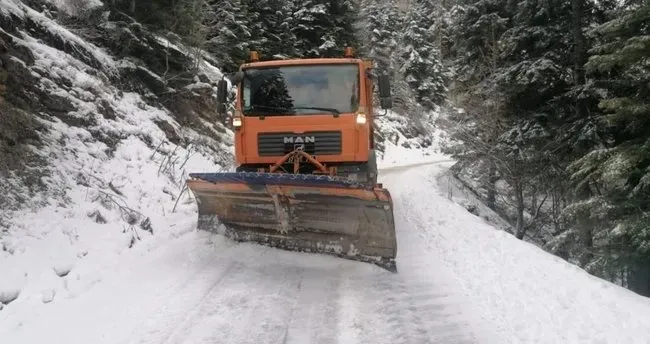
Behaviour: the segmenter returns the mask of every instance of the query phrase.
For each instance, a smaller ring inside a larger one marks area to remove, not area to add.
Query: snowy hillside
[[[203,59],[199,64],[198,78],[185,83],[167,84],[169,94],[179,93],[174,103],[187,106],[180,111],[157,103],[151,92],[140,84],[144,79],[128,79],[143,72],[155,80],[159,76],[140,62],[127,58],[118,59],[104,49],[86,41],[20,1],[2,0],[0,4],[0,35],[3,45],[1,71],[9,71],[5,99],[0,98],[4,130],[0,132],[0,152],[20,152],[5,158],[13,161],[8,171],[0,170],[0,206],[0,308],[17,298],[17,302],[49,302],[56,298],[65,298],[95,283],[97,274],[126,250],[149,240],[160,240],[178,234],[167,224],[173,216],[186,217],[195,210],[179,197],[188,171],[213,171],[230,166],[231,154],[230,132],[209,114],[214,101],[214,81],[221,77],[219,70]],[[163,46],[172,49],[171,58],[181,61],[193,58],[180,48],[160,37],[140,32],[139,44],[145,45],[155,54]],[[29,142],[14,134],[21,132],[32,137]],[[119,25],[108,22],[108,30],[119,30]],[[71,282],[61,276],[75,276]]]
[[[200,61],[165,38],[136,29],[137,25],[125,23],[124,18],[99,19],[93,35],[98,40],[112,38],[126,45],[102,47],[89,42],[55,22],[50,15],[59,3],[42,2],[43,13],[18,0],[1,0],[0,5],[0,42],[2,47],[0,71],[6,78],[1,101],[4,126],[0,134],[1,144],[0,159],[12,162],[0,169],[0,189],[3,195],[0,201],[4,209],[43,205],[51,198],[67,204],[65,192],[68,187],[80,183],[109,183],[111,180],[97,180],[90,171],[105,171],[110,166],[98,166],[97,162],[111,160],[119,150],[129,149],[127,142],[170,153],[177,145],[207,153],[216,164],[227,164],[230,159],[228,132],[215,115],[214,83],[222,74],[206,60]],[[131,58],[129,49],[147,52],[146,60]],[[0,215],[0,226],[12,217],[6,212]],[[81,172],[89,181],[71,181]],[[185,68],[194,62],[197,68],[194,72]],[[175,78],[162,78],[166,72]],[[121,58],[115,57],[114,52],[120,52]]]

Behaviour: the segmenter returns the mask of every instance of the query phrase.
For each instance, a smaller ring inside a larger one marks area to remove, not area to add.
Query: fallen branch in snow
[[[95,190],[100,194],[93,201],[99,200],[101,204],[105,206],[107,209],[111,209],[111,204],[116,206],[120,212],[123,220],[132,226],[139,222],[140,228],[153,234],[153,230],[150,218],[146,216],[140,212],[132,208],[125,204],[120,204],[113,195],[98,189]]]
[[[137,241],[141,240],[141,238],[138,234],[137,231],[133,225],[130,225],[127,230],[127,227],[123,226],[123,233],[125,233],[130,230],[131,234],[131,239],[130,239],[128,247],[131,248],[133,247],[137,238]]]
[[[162,171],[163,173],[168,170],[168,166],[172,163],[172,157],[174,157],[176,151],[179,147],[180,146],[176,145],[173,151],[163,159],[159,165],[159,168],[157,172],[159,176]]]
[[[119,195],[122,196],[124,196],[124,194],[112,184],[112,181],[108,183],[109,188],[114,192]]]
[[[183,194],[186,190],[188,190],[187,184],[184,184],[182,189],[177,198],[173,208],[172,211],[172,213],[174,213],[178,203]]]
[[[162,160],[159,164],[158,175],[162,173],[168,176],[173,183],[177,186],[182,189],[184,186],[185,171],[183,169],[189,160],[196,152],[193,145],[189,144],[186,150],[185,156],[180,160],[182,156],[177,154],[176,154],[180,146],[176,145],[172,152],[168,154]],[[181,177],[177,176],[179,171],[181,171],[180,176]],[[180,164],[177,168],[177,166],[180,162]]]
[[[150,158],[152,161],[155,155],[159,150],[160,147],[165,143],[167,142],[165,140],[161,140],[160,144],[157,146],[156,147],[153,152],[151,156],[150,157]]]

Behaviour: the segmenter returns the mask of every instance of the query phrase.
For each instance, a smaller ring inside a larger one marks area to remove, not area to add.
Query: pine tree
[[[502,47],[497,44],[504,33],[510,26],[512,16],[506,0],[487,1],[483,0],[469,0],[459,4],[454,13],[454,19],[450,29],[454,43],[451,49],[454,51],[457,82],[466,87],[479,84],[487,78],[494,78],[494,67],[503,67],[504,63],[501,52]]]
[[[367,52],[367,56],[375,62],[375,68],[390,75],[393,75],[396,63],[396,54],[398,43],[398,33],[401,29],[400,15],[396,4],[394,0],[371,0],[363,3],[366,22],[364,29],[366,33],[364,48]]]
[[[600,132],[588,115],[596,110],[597,91],[585,82],[581,67],[588,41],[581,35],[583,28],[594,22],[599,12],[592,3],[568,0],[551,3],[533,1],[511,2],[500,0],[471,0],[460,4],[456,10],[457,17],[453,27],[457,68],[455,94],[471,108],[465,118],[471,122],[454,129],[454,135],[463,137],[453,149],[477,174],[487,192],[488,203],[493,205],[495,200],[494,183],[496,177],[504,179],[509,185],[509,193],[515,205],[517,237],[542,234],[530,230],[545,224],[540,222],[524,221],[524,210],[536,215],[541,204],[537,199],[550,199],[552,212],[547,218],[558,234],[567,229],[560,220],[562,204],[568,196],[566,166],[589,147],[598,143]],[[492,118],[498,106],[500,126],[485,122],[485,117]],[[487,155],[477,156],[477,145],[489,151]]]
[[[292,2],[287,0],[246,0],[248,12],[248,20],[252,36],[250,39],[250,48],[259,51],[263,60],[268,59],[295,57],[296,53],[296,38],[291,31]]]
[[[566,165],[590,147],[599,143],[599,131],[589,116],[596,108],[597,96],[593,89],[586,87],[581,70],[581,61],[588,43],[581,35],[582,30],[590,24],[591,18],[583,18],[583,13],[594,9],[594,4],[582,1],[563,0],[552,3],[531,0],[519,2],[513,10],[512,26],[503,34],[502,39],[506,61],[509,65],[497,79],[502,90],[506,96],[510,119],[513,124],[508,136],[509,148],[533,174],[527,176],[528,197],[547,194],[552,190],[566,190]],[[589,228],[577,229],[584,244],[584,252],[588,251],[591,244]],[[557,228],[560,233],[567,229]],[[538,185],[546,185],[541,190]],[[518,218],[523,216],[518,210]]]
[[[221,67],[224,72],[232,72],[237,70],[240,64],[247,60],[250,48],[251,40],[253,36],[249,27],[249,23],[248,10],[245,3],[241,0],[210,0],[209,5],[215,17],[209,28],[206,46],[206,50],[214,55],[217,60],[223,62]]]
[[[475,179],[479,182],[478,191],[485,194],[487,205],[496,211],[496,182],[509,171],[508,166],[500,166],[499,161],[508,161],[505,157],[505,152],[499,150],[499,141],[507,128],[508,120],[506,115],[508,110],[503,101],[503,96],[494,81],[507,65],[502,56],[502,47],[499,43],[501,37],[508,28],[511,16],[506,1],[469,0],[459,4],[454,10],[450,30],[454,43],[450,50],[455,53],[455,85],[453,95],[456,105],[462,107],[465,111],[459,114],[454,113],[442,123],[447,125],[452,143],[445,148],[447,153],[452,154],[459,162],[455,170],[465,172],[470,171]]]
[[[296,48],[299,56],[308,57],[335,57],[342,56],[344,47],[349,46],[357,48],[359,46],[354,25],[356,21],[356,9],[350,0],[296,0],[292,23],[292,33],[296,38]]]
[[[331,0],[326,2],[329,4],[328,12],[331,18],[332,35],[334,44],[327,46],[323,53],[328,56],[341,56],[344,47],[351,47],[357,49],[359,48],[358,35],[355,23],[359,21],[359,9],[354,0]]]
[[[647,2],[639,6],[632,6],[621,16],[597,27],[593,32],[602,38],[602,43],[591,50],[592,55],[586,66],[587,70],[606,93],[606,98],[599,103],[603,113],[601,120],[607,127],[611,140],[607,146],[596,149],[575,162],[572,168],[576,188],[589,188],[592,196],[574,204],[569,210],[570,215],[592,226],[598,241],[596,245],[603,254],[597,256],[590,263],[590,269],[609,278],[623,271],[629,280],[623,282],[635,290],[646,295],[650,294],[650,186],[650,29],[650,6]]]
[[[443,66],[439,58],[439,52],[433,44],[434,40],[430,30],[433,24],[430,14],[432,10],[428,1],[417,0],[407,16],[404,30],[399,43],[403,48],[399,51],[402,64],[401,72],[404,76],[406,81],[414,92],[416,100],[427,109],[432,109],[441,104],[446,97],[446,83]]]

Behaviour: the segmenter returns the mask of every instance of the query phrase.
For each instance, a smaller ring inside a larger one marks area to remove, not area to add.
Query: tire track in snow
[[[237,328],[236,335],[231,338],[233,344],[242,343],[256,344],[261,343],[280,343],[284,341],[297,298],[302,288],[303,279],[299,268],[278,265],[258,267],[256,271],[260,278],[255,280],[264,281],[263,288],[258,289],[257,300],[248,314],[246,325]]]
[[[211,285],[207,291],[203,293],[203,296],[198,299],[193,305],[189,312],[185,315],[179,325],[175,327],[172,327],[172,331],[159,341],[156,342],[160,343],[173,343],[178,342],[174,339],[185,334],[193,325],[193,321],[203,315],[203,306],[206,301],[213,297],[214,294],[219,291],[218,288],[225,277],[233,270],[235,263],[229,262],[223,270],[219,272],[218,276]]]
[[[282,344],[329,343],[335,343],[336,339],[338,323],[337,304],[340,299],[340,274],[333,274],[329,271],[305,268],[301,272],[302,279],[297,298],[292,310],[290,320],[287,325],[286,334]]]
[[[217,288],[212,291],[204,300],[184,327],[167,343],[252,343],[281,343],[284,339],[291,316],[291,312],[301,285],[301,275],[297,268],[279,265],[267,266],[236,261],[231,272],[226,275]]]
[[[419,324],[414,322],[414,317],[411,311],[405,303],[408,296],[404,284],[392,278],[387,278],[376,281],[382,298],[387,302],[380,304],[379,312],[388,315],[388,325],[393,335],[391,342],[398,344],[420,343],[425,344],[426,338],[420,338],[423,331]]]
[[[437,343],[456,344],[475,343],[471,331],[471,324],[465,321],[465,314],[461,311],[464,307],[459,299],[454,299],[445,286],[407,280],[400,278],[391,278],[376,281],[386,301],[378,311],[389,315],[389,325],[395,335],[391,343],[410,344],[430,344]]]
[[[343,272],[341,279],[340,296],[336,303],[338,310],[337,340],[332,342],[339,343],[370,344],[389,343],[391,334],[387,329],[387,323],[384,314],[378,313],[374,307],[377,302],[383,302],[378,298],[377,289],[373,285],[367,271],[363,272],[351,269]]]
[[[411,198],[410,190],[399,183],[402,178],[408,178],[409,169],[392,171],[385,175],[386,179],[385,183],[393,192],[394,209],[398,243],[398,273],[387,278],[378,278],[377,282],[385,296],[387,304],[379,310],[383,312],[394,312],[389,321],[396,334],[395,342],[407,344],[415,343],[419,344],[436,343],[455,344],[480,342],[474,336],[475,324],[468,311],[472,306],[459,294],[452,278],[442,266],[443,262],[438,260],[430,245],[426,244],[422,233],[417,230],[418,223],[414,223],[420,214],[411,211],[410,202],[420,202]]]
[[[153,310],[152,314],[149,315],[145,324],[151,326],[150,330],[144,331],[140,330],[139,333],[145,333],[137,339],[137,343],[166,343],[181,330],[185,330],[188,326],[187,324],[191,318],[196,316],[196,310],[201,307],[201,303],[213,293],[227,274],[230,273],[233,267],[233,263],[214,265],[213,261],[207,260],[198,270],[182,283],[182,287],[172,289],[165,294],[165,298],[159,299],[162,306]]]

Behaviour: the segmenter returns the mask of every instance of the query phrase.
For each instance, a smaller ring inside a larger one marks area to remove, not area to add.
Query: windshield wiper
[[[332,108],[316,107],[294,107],[294,109],[302,109],[317,110],[329,112],[337,116],[334,117],[338,117],[338,116],[340,113],[341,112],[336,109]]]
[[[280,107],[261,105],[256,105],[245,108],[244,111],[245,113],[256,112],[264,111],[262,112],[264,113],[258,116],[263,119],[264,115],[275,114],[277,113],[279,115],[288,113],[293,114],[292,109],[290,108],[284,107]]]
[[[258,116],[262,118],[266,115],[273,114],[283,115],[281,114],[295,114],[294,110],[299,109],[316,110],[329,112],[335,115],[333,116],[337,118],[340,113],[337,109],[332,108],[316,107],[295,107],[291,108],[285,107],[279,107],[263,105],[256,105],[248,107],[244,111],[247,113],[263,111],[263,113]]]

